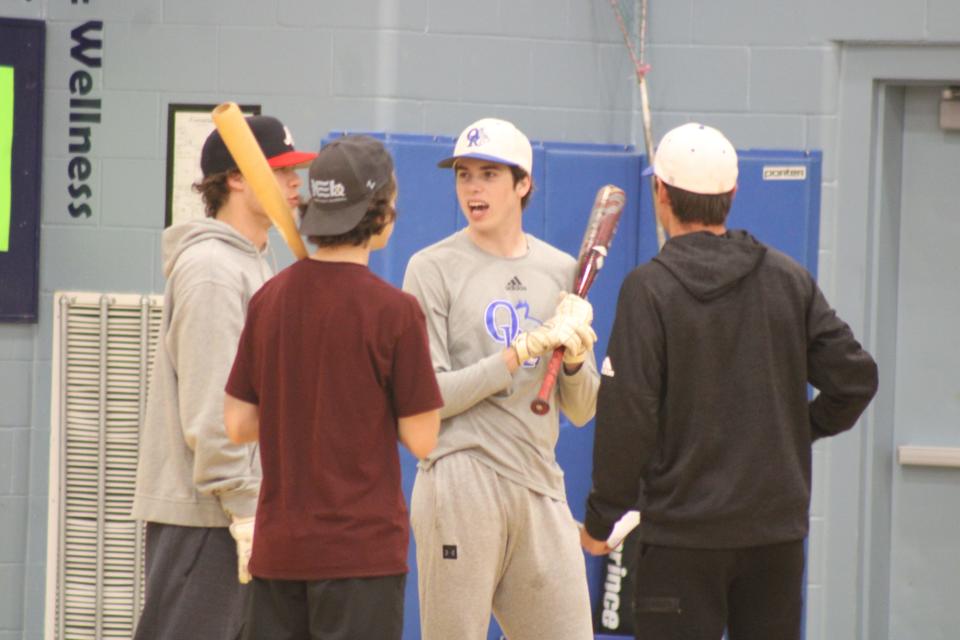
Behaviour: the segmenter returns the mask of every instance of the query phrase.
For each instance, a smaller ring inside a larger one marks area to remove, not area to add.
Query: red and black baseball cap
[[[272,169],[290,167],[298,168],[306,166],[316,157],[316,153],[301,152],[295,149],[291,133],[279,120],[270,116],[259,115],[246,117],[245,119]],[[201,169],[204,177],[223,172],[237,169],[237,164],[228,150],[218,130],[214,129],[204,143],[201,154]]]

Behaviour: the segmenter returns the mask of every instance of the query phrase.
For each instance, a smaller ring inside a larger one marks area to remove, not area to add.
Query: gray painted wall
[[[331,128],[453,134],[474,118],[492,114],[514,120],[535,139],[642,144],[633,70],[606,0],[324,0],[0,0],[0,16],[46,19],[48,31],[44,149],[40,322],[36,325],[0,325],[0,640],[42,638],[48,464],[52,291],[66,289],[145,292],[162,290],[157,243],[163,220],[167,104],[174,102],[218,102],[228,99],[259,105],[288,122],[301,147],[315,147]],[[865,188],[854,159],[839,163],[839,141],[843,136],[848,157],[871,152],[854,120],[870,114],[844,109],[845,42],[947,43],[910,77],[941,78],[960,52],[960,13],[957,0],[814,0],[804,3],[781,0],[651,0],[649,62],[655,138],[675,124],[697,118],[723,128],[738,147],[818,148],[824,151],[820,276],[828,295],[859,334],[866,323],[865,279],[869,258],[861,239],[870,221],[837,205],[838,201],[864,205],[868,200],[844,191],[846,183]],[[809,638],[852,637],[861,603],[856,591],[858,520],[863,493],[834,491],[847,456],[859,463],[859,438],[855,433],[817,446],[810,565]],[[80,65],[70,58],[70,29],[89,20],[104,20],[103,68],[94,72],[95,94],[103,100],[102,123],[93,130],[93,217],[76,220],[67,213],[68,78]],[[844,563],[833,546],[835,538],[853,546],[853,560]]]

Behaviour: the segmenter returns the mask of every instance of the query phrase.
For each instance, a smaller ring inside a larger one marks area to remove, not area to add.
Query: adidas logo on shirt
[[[525,291],[527,288],[523,284],[518,277],[514,276],[506,285],[506,291]]]

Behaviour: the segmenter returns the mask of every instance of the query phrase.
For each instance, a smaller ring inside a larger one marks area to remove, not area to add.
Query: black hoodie
[[[745,231],[730,231],[721,236],[702,231],[672,238],[654,260],[635,269],[622,284],[598,399],[594,453],[593,488],[587,504],[586,529],[594,538],[605,539],[617,518],[629,508],[642,509],[641,538],[645,543],[686,548],[737,548],[802,539],[807,535],[812,441],[851,428],[877,390],[877,365],[831,308],[807,270],[785,255],[762,244]],[[821,392],[809,402],[808,382]]]

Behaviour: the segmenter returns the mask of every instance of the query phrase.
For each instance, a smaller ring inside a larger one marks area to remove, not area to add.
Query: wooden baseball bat
[[[212,112],[212,118],[227,148],[236,162],[241,173],[250,185],[258,201],[297,259],[304,259],[307,255],[307,250],[296,226],[289,204],[281,191],[277,180],[251,130],[237,104],[232,101],[218,105]]]
[[[617,228],[621,214],[626,202],[625,191],[613,185],[606,185],[598,190],[585,231],[578,259],[578,269],[573,286],[573,293],[581,297],[585,298],[605,260],[609,247]],[[553,390],[562,365],[563,347],[559,347],[553,352],[537,397],[531,403],[531,410],[538,415],[545,415],[549,410],[549,398]]]

